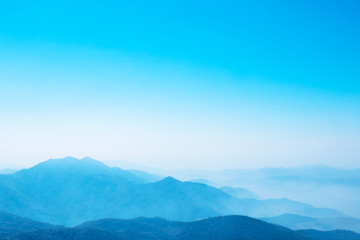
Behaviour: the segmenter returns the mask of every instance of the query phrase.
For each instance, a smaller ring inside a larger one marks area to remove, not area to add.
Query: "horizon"
[[[125,170],[138,170],[153,173],[152,171],[162,171],[164,174],[167,171],[207,171],[212,172],[234,170],[246,170],[253,171],[251,170],[272,169],[290,169],[313,168],[331,168],[343,170],[360,170],[360,168],[349,168],[334,166],[323,164],[306,164],[287,167],[279,166],[268,166],[256,168],[216,168],[218,169],[210,168],[203,168],[199,169],[193,168],[166,168],[156,167],[148,165],[142,165],[124,160],[106,160],[96,159],[89,156],[80,157],[68,156],[64,156],[66,157],[52,158],[42,160],[32,163],[28,165],[19,166],[8,164],[10,165],[0,165],[0,170],[14,170],[18,171],[24,169],[28,169],[33,167],[39,164],[46,162],[50,160],[56,160],[69,159],[69,158],[77,160],[91,159],[104,164],[109,167],[116,167]]]
[[[84,1],[51,2],[41,0],[29,2],[24,1],[0,3],[0,146],[0,166],[27,166],[55,156],[92,156],[96,159],[109,160],[122,159],[136,164],[160,168],[225,169],[243,168],[286,167],[321,164],[344,168],[360,168],[360,34],[358,30],[360,5],[358,1],[319,1],[315,3],[278,1],[274,4],[266,1],[253,2],[249,1],[177,2],[157,1],[157,4],[141,1],[129,3],[107,0],[100,3]]]

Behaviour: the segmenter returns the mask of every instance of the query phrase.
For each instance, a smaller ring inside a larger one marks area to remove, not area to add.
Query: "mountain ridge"
[[[238,240],[260,240],[264,239],[271,240],[350,240],[360,240],[360,234],[354,232],[341,230],[331,231],[318,231],[310,229],[297,231],[249,217],[236,215],[229,215],[188,222],[171,221],[161,218],[147,218],[143,217],[132,219],[116,219],[112,218],[95,220],[83,223],[73,228],[67,228],[45,224],[46,227],[27,227],[14,232],[8,231],[4,234],[0,235],[0,239],[13,240],[28,240],[32,239],[43,240],[48,240],[52,239],[61,240],[93,240],[97,239],[116,240],[133,240],[137,239],[152,240]],[[0,225],[3,229],[13,226],[16,223],[27,222],[31,221],[35,224],[43,224],[31,220],[13,216],[12,220]],[[0,213],[0,222],[1,220],[4,213]]]
[[[32,218],[41,221],[64,225],[72,226],[88,220],[111,217],[122,218],[132,218],[141,216],[148,217],[162,217],[172,220],[188,221],[224,215],[236,214],[247,215],[255,217],[265,217],[278,215],[286,213],[308,214],[312,216],[345,216],[336,210],[321,208],[315,208],[310,205],[290,200],[278,199],[268,199],[264,200],[252,199],[239,199],[232,196],[219,189],[200,183],[182,182],[172,177],[167,177],[159,181],[151,182],[121,168],[111,168],[91,158],[79,159],[68,157],[64,159],[53,159],[39,164],[29,169],[25,169],[14,174],[6,175],[0,175],[0,209],[19,215]]]

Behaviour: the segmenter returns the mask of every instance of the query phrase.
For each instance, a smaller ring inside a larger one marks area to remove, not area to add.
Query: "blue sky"
[[[49,158],[73,155],[78,157],[89,156],[102,160],[123,159],[141,164],[169,168],[231,168],[277,166],[293,166],[305,164],[325,164],[346,167],[359,167],[360,147],[360,32],[358,28],[360,22],[358,1],[137,1],[16,1],[0,3],[0,126],[1,162],[3,166],[32,164]]]

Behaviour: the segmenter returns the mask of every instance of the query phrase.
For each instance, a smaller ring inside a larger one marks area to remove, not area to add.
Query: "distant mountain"
[[[356,218],[346,217],[338,217],[336,218],[321,218],[320,221],[325,224],[329,225],[333,227],[333,229],[340,229],[349,230],[360,233],[360,219]]]
[[[70,226],[94,219],[107,218],[132,218],[141,216],[148,217],[161,217],[172,220],[189,221],[223,215],[237,214],[258,217],[268,217],[288,213],[319,217],[341,217],[345,215],[335,210],[314,207],[310,205],[286,199],[269,199],[265,200],[249,199],[237,199],[218,189],[201,183],[182,182],[170,177],[154,182],[149,183],[149,176],[145,174],[140,174],[118,168],[111,168],[100,162],[89,158],[79,159],[68,157],[63,159],[53,159],[39,164],[29,169],[22,170],[10,175],[0,175],[0,209],[18,215],[50,223]]]
[[[217,187],[219,186],[215,183],[206,179],[190,179],[192,180],[188,180],[188,182],[192,182],[205,184],[209,186],[216,187]]]
[[[292,168],[265,168],[260,170],[263,174],[274,181],[284,182],[285,181],[314,183],[324,185],[330,185],[337,184],[335,185],[360,186],[360,169],[343,169],[325,166],[302,166],[304,167]]]
[[[270,223],[278,224],[283,226],[294,230],[305,229],[327,230],[334,230],[334,228],[333,227],[322,222],[319,219],[310,217],[302,216],[294,214],[284,214],[279,216],[267,218],[262,218],[260,219]]]
[[[180,179],[186,180],[197,179],[205,179],[218,185],[236,187],[242,186],[246,188],[248,184],[266,183],[273,184],[280,184],[281,187],[285,184],[293,184],[325,186],[331,186],[335,185],[337,186],[356,187],[360,185],[360,169],[346,169],[324,166],[302,166],[304,167],[286,168],[271,168],[249,169],[232,169],[215,171],[197,170],[177,170],[169,171],[169,174]]]
[[[19,217],[12,214],[7,213],[3,212],[0,212],[0,239],[12,235],[14,235],[19,233],[31,231],[43,229],[55,229],[60,228],[60,226],[56,226],[31,220],[27,218]]]
[[[346,169],[324,166],[301,166],[303,167],[287,168],[263,168],[250,170],[244,169],[236,169],[216,171],[185,171],[187,170],[179,171],[175,171],[175,176],[188,176],[184,178],[204,178],[214,182],[223,184],[230,181],[247,180],[266,179],[269,181],[284,183],[285,182],[308,183],[322,185],[334,185],[356,186],[360,185],[360,169]]]
[[[342,230],[326,231],[326,232],[315,230],[298,230],[297,232],[302,234],[303,235],[315,240],[360,240],[360,234],[354,232]]]
[[[354,218],[345,217],[327,218],[314,218],[308,217],[292,214],[284,214],[279,216],[267,218],[260,218],[267,222],[281,225],[289,228],[295,230],[303,229],[326,230],[334,230],[338,229],[349,230],[360,233],[360,219]]]
[[[260,197],[256,194],[244,188],[240,188],[226,187],[222,187],[221,190],[234,197],[239,198],[249,198],[260,199]]]
[[[302,166],[304,167],[286,168],[239,169],[233,169],[216,171],[196,170],[174,170],[168,173],[181,180],[198,179],[206,179],[214,183],[218,186],[242,187],[260,194],[264,198],[279,198],[284,197],[318,206],[337,209],[349,215],[360,218],[360,196],[358,186],[360,186],[360,169],[346,169],[324,166]]]
[[[128,170],[127,171],[133,174],[138,177],[144,181],[148,183],[158,181],[164,178],[156,175],[150,174],[146,172],[133,169],[130,169]]]

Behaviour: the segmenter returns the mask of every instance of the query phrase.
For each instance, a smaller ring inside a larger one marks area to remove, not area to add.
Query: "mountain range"
[[[150,240],[234,240],[238,239],[245,240],[326,240],[360,240],[360,234],[354,232],[341,230],[333,231],[327,231],[305,230],[296,231],[256,219],[244,216],[228,216],[211,218],[190,222],[169,221],[162,218],[150,218],[120,219],[101,219],[84,223],[72,228],[68,228],[46,224],[2,212],[0,215],[0,239],[7,240],[79,240],[93,240],[97,239],[118,240],[137,240],[139,239]]]
[[[294,230],[308,229],[321,230],[327,230],[342,229],[349,230],[357,232],[360,232],[360,219],[348,217],[323,218],[315,218],[306,216],[302,216],[294,214],[285,214],[273,217],[265,218],[261,218],[261,220],[272,223],[284,226]]]
[[[185,221],[192,221],[205,218],[232,214],[256,217],[271,217],[287,213],[296,214],[319,218],[342,217],[347,216],[336,210],[324,208],[316,208],[311,205],[286,199],[264,199],[244,198],[240,199],[230,195],[220,189],[199,183],[189,182],[182,182],[171,177],[166,178],[156,181],[159,177],[140,171],[128,171],[117,168],[111,168],[100,162],[89,158],[79,159],[68,157],[63,159],[52,159],[41,163],[31,168],[22,170],[12,174],[0,175],[0,210],[48,223],[71,226],[95,219],[110,218],[162,217],[170,220]]]
[[[290,168],[273,168],[247,169],[211,170],[179,170],[165,171],[170,175],[183,181],[195,179],[204,179],[215,187],[227,186],[235,188],[245,188],[260,195],[263,198],[281,198],[283,197],[302,202],[306,202],[315,206],[319,206],[337,209],[349,215],[360,218],[360,193],[358,187],[360,183],[360,169],[345,169],[320,165],[309,165]],[[159,170],[153,172],[159,174],[166,172]]]

